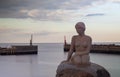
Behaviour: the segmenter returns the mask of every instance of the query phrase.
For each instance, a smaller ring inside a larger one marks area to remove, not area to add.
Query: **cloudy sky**
[[[0,3],[0,43],[28,43],[30,39],[30,35],[33,34],[33,42],[38,43],[49,43],[53,42],[58,43],[63,42],[63,39],[65,35],[67,37],[67,41],[70,42],[72,36],[77,34],[76,33],[74,26],[77,22],[81,21],[85,22],[87,28],[86,30],[86,34],[92,37],[94,43],[95,42],[120,42],[120,0],[1,0]]]

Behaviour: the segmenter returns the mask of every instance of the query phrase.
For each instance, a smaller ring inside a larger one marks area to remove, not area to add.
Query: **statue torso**
[[[88,38],[89,37],[85,36],[80,37],[78,34],[78,36],[75,36],[74,40],[75,44],[75,51],[78,52],[82,52],[86,51],[88,44]]]

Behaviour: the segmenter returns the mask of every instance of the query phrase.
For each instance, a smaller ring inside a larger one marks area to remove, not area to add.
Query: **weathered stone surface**
[[[90,65],[84,66],[78,66],[68,63],[64,62],[66,63],[61,63],[58,67],[56,73],[57,71],[56,77],[110,77],[110,75],[108,71],[103,67],[99,65],[94,63],[90,63]]]

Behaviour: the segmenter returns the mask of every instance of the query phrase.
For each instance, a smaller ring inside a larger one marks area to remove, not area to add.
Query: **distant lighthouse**
[[[64,45],[67,45],[66,38],[66,36],[64,36]]]
[[[32,43],[33,35],[31,35],[30,44],[31,47],[32,45]]]

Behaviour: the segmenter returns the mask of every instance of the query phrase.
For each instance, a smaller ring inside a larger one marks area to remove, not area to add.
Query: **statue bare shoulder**
[[[85,36],[87,40],[92,41],[92,38],[90,36],[86,35]]]

